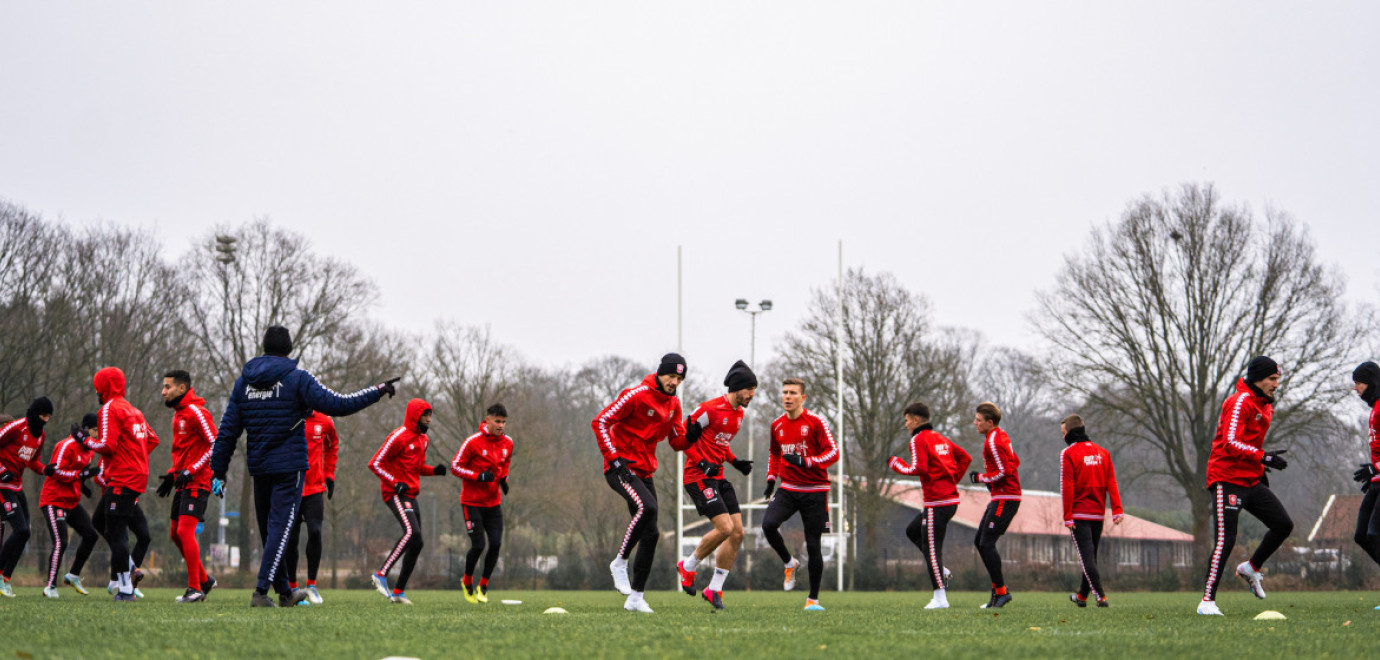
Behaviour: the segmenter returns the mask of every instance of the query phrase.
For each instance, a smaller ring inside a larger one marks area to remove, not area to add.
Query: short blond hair
[[[1079,428],[1084,428],[1085,424],[1083,418],[1077,414],[1071,414],[1064,418],[1061,423],[1069,431]]]

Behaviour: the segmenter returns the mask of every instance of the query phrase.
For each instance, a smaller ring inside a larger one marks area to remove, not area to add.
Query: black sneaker
[[[277,606],[267,594],[262,594],[255,591],[251,598],[251,607],[267,607],[271,608]]]
[[[308,596],[307,591],[300,589],[294,589],[289,592],[280,594],[278,604],[281,607],[289,607],[296,606],[297,604],[307,600]]]
[[[1012,597],[1009,592],[1007,594],[995,595],[993,597],[990,607],[995,608],[1001,608],[1012,601]]]
[[[140,582],[144,579],[145,575],[143,571],[137,568],[135,568],[131,575],[131,581],[134,588],[137,589],[139,586]]]
[[[988,602],[980,606],[981,609],[993,608],[997,597],[995,592],[991,592],[989,598]]]
[[[137,601],[136,597],[132,594],[125,594],[117,591],[114,596],[113,600],[116,602],[135,602]]]
[[[189,603],[202,602],[205,598],[205,594],[197,589],[187,588],[183,596],[177,597],[176,602],[181,603]]]
[[[1097,601],[1097,607],[1102,608],[1106,608],[1110,606],[1106,598],[1102,598]]]
[[[1086,599],[1081,599],[1075,594],[1069,594],[1070,601],[1074,603],[1077,607],[1082,608],[1086,608],[1087,604]]]
[[[216,588],[219,585],[214,577],[208,576],[208,580],[200,585],[201,589],[200,589],[203,594],[203,598],[210,593],[212,589]]]

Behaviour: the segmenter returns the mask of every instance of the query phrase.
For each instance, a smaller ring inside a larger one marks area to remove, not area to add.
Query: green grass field
[[[1220,596],[1225,618],[1195,616],[1196,594],[1113,594],[1111,609],[1075,609],[1061,593],[1017,593],[1013,604],[999,611],[978,610],[987,594],[953,593],[949,610],[923,611],[927,593],[823,593],[827,613],[804,613],[801,593],[727,593],[727,611],[715,613],[702,601],[680,593],[658,592],[647,595],[655,615],[639,615],[621,610],[623,598],[614,592],[494,592],[491,605],[465,604],[458,591],[419,591],[409,594],[416,606],[395,606],[372,591],[326,591],[324,606],[250,610],[248,590],[217,590],[205,605],[174,604],[178,590],[149,589],[143,602],[117,605],[98,590],[84,598],[67,588],[57,602],[42,598],[38,589],[21,588],[16,599],[0,599],[0,657],[184,657],[298,657],[306,660],[408,656],[420,658],[599,657],[698,657],[727,655],[755,657],[899,657],[905,653],[942,657],[1107,657],[1115,653],[1135,657],[1362,657],[1373,649],[1380,626],[1380,595],[1354,592],[1275,593],[1263,602],[1235,589]],[[1266,608],[1282,611],[1287,621],[1256,621],[1251,618]],[[564,615],[541,614],[554,605],[570,611]],[[504,598],[524,601],[516,607],[498,604]]]

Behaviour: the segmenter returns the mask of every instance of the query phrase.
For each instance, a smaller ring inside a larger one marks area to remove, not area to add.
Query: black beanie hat
[[[1353,382],[1366,384],[1367,388],[1361,395],[1362,400],[1373,407],[1377,399],[1380,399],[1380,366],[1371,361],[1365,361],[1353,371]]]
[[[94,428],[98,426],[99,420],[96,413],[86,413],[81,420],[81,427],[84,429]]]
[[[46,423],[41,417],[43,415],[52,415],[54,411],[53,403],[46,397],[41,396],[33,400],[26,413],[26,417],[30,434],[36,438],[42,434]]]
[[[673,374],[679,375],[683,377],[686,375],[687,367],[685,359],[677,353],[668,353],[662,357],[656,372],[658,376]]]
[[[1246,384],[1254,384],[1281,372],[1278,364],[1271,358],[1264,356],[1259,356],[1254,358],[1249,362],[1246,371],[1245,378]]]
[[[265,333],[263,339],[263,351],[267,355],[286,357],[291,353],[292,347],[290,332],[284,326],[273,325],[268,328]]]
[[[727,391],[731,392],[758,387],[758,382],[756,376],[747,364],[739,359],[729,370],[724,381]]]

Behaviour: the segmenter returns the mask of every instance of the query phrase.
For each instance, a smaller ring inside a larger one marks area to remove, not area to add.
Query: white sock
[[[693,552],[683,560],[683,568],[688,571],[695,571],[700,561]]]
[[[138,568],[134,562],[133,563],[132,556],[129,560],[129,569],[131,572],[137,569]]]
[[[628,597],[628,603],[634,603],[643,602],[644,598],[644,592],[638,591],[632,591]]]
[[[118,574],[118,589],[119,593],[127,595],[133,595],[133,588],[129,572],[122,572]]]
[[[617,568],[626,568],[628,563],[627,559],[620,556],[616,556],[611,565]]]
[[[785,568],[799,568],[799,563],[796,558],[792,557],[790,561],[786,563]]]
[[[946,590],[942,588],[933,590],[933,599],[937,601],[943,601],[947,603]]]
[[[715,567],[714,574],[708,588],[711,591],[722,591],[723,585],[729,573],[728,570]]]

